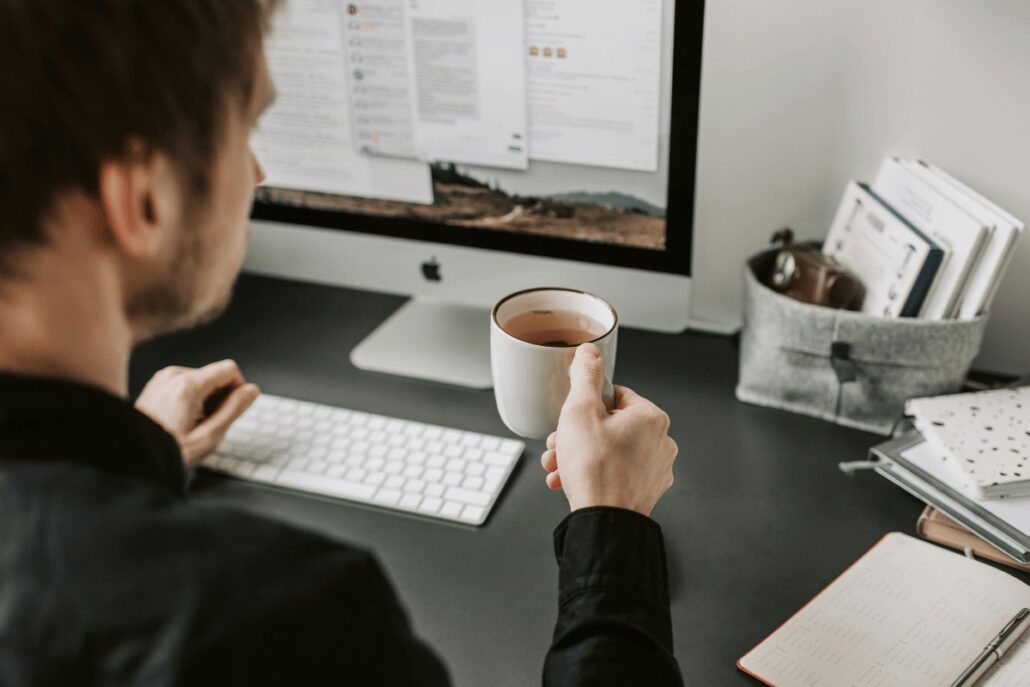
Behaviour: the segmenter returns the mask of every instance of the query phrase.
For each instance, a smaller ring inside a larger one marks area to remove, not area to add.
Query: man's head
[[[274,0],[0,0],[0,98],[0,290],[11,281],[30,279],[33,261],[54,253],[71,259],[107,261],[115,272],[127,316],[138,338],[203,321],[223,309],[243,258],[248,214],[255,185],[261,181],[261,171],[249,148],[250,133],[274,94],[261,48]]]

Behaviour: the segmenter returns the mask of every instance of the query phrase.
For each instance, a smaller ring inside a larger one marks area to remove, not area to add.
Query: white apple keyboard
[[[251,481],[476,526],[484,523],[526,445],[520,441],[263,394],[232,426],[220,449],[202,462],[203,468]]]

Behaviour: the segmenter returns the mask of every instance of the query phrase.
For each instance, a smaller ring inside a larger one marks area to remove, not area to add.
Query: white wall
[[[803,237],[823,237],[847,179],[872,177],[883,155],[892,152],[916,154],[937,163],[1024,220],[1030,219],[1030,2],[1023,0],[791,0],[708,0],[700,133],[694,317],[722,322],[739,320],[741,291],[739,268],[746,256],[763,245],[774,228],[789,224]],[[978,368],[1011,372],[1030,372],[1030,237],[1025,236],[997,299]]]

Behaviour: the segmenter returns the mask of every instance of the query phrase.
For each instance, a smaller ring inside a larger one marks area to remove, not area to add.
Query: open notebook
[[[1030,587],[1010,575],[901,533],[890,533],[803,608],[738,662],[738,668],[773,687],[948,687],[1021,608],[1030,606]],[[978,687],[1030,687],[1030,632],[978,683]]]

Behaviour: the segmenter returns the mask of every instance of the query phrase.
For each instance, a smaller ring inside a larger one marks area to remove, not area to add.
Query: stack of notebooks
[[[927,536],[958,547],[958,540],[945,527],[955,523],[975,539],[960,538],[973,552],[1015,567],[1030,565],[1030,468],[1030,386],[914,400],[907,402],[906,411],[917,430],[871,449],[877,472],[922,500],[945,517],[928,512],[920,527]]]
[[[861,280],[866,292],[861,311],[886,317],[918,317],[935,320],[972,319],[988,311],[1025,224],[939,168],[924,161],[891,157],[885,160],[872,186],[852,181],[847,188],[824,245],[824,253],[834,258]]]

